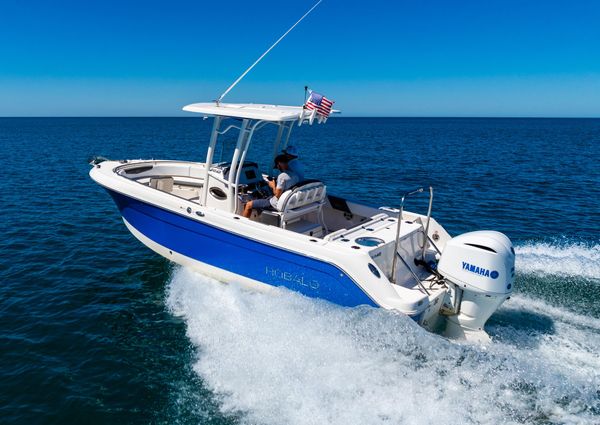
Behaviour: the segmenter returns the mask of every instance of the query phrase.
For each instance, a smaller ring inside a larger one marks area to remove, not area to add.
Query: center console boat
[[[432,189],[420,188],[403,196],[398,207],[373,207],[328,193],[325,183],[318,180],[302,181],[282,194],[274,211],[254,212],[249,219],[241,215],[246,201],[270,195],[267,180],[273,171],[263,173],[247,154],[255,134],[268,125],[276,128],[272,157],[288,146],[293,127],[324,123],[328,120],[303,107],[210,102],[188,105],[183,109],[214,119],[205,162],[149,160],[94,161],[89,176],[112,196],[129,231],[146,246],[170,260],[225,282],[234,282],[254,288],[282,287],[347,307],[366,305],[383,308],[405,314],[424,327],[450,337],[478,341],[488,340],[483,324],[511,294],[513,288],[515,254],[510,240],[503,234],[492,231],[476,231],[452,237],[431,215]],[[236,146],[229,162],[214,162],[215,152],[224,134],[237,133]],[[429,193],[429,209],[426,214],[404,211],[404,198]]]

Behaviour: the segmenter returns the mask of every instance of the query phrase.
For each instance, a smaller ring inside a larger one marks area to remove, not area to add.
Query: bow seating
[[[319,236],[322,232],[322,225],[321,221],[322,213],[322,208],[326,199],[326,187],[322,182],[315,180],[307,180],[297,184],[282,194],[278,201],[276,211],[264,211],[263,213],[279,217],[279,226],[286,229],[309,235]]]

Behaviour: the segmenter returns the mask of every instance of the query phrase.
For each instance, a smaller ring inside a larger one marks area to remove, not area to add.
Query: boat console
[[[258,164],[254,162],[246,161],[242,164],[241,169],[240,178],[238,183],[241,189],[244,189],[244,193],[253,191],[254,190],[263,187],[265,183],[263,176],[259,171]],[[211,172],[219,175],[223,180],[228,181],[230,176],[230,172],[232,167],[231,162],[224,162],[213,165],[210,169]]]

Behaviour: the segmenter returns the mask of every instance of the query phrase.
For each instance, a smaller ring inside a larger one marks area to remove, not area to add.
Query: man
[[[300,180],[296,174],[289,170],[289,159],[287,155],[282,154],[275,157],[275,166],[280,172],[276,180],[270,180],[268,183],[274,194],[273,196],[263,199],[257,199],[247,202],[244,207],[243,216],[247,218],[250,218],[253,209],[260,210],[276,210],[278,200],[284,192],[300,181]]]
[[[293,146],[289,146],[282,151],[289,159],[288,164],[289,170],[296,174],[301,182],[305,179],[304,172],[304,166],[298,158],[298,154],[297,149]]]

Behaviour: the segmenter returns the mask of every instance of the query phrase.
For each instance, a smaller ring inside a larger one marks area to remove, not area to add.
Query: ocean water
[[[419,186],[434,186],[434,216],[454,235],[470,230],[493,229],[506,233],[517,246],[517,278],[514,295],[487,323],[494,342],[487,346],[457,344],[426,332],[405,317],[366,307],[347,309],[282,290],[267,295],[244,291],[234,283],[223,284],[170,263],[139,244],[125,229],[109,196],[89,179],[87,157],[203,159],[210,123],[197,118],[89,118],[0,119],[0,149],[2,161],[0,233],[0,423],[247,424],[600,424],[600,153],[600,120],[552,119],[332,119],[324,126],[295,128],[293,138],[311,176],[323,179],[331,192],[376,205],[397,206],[401,193]],[[254,143],[250,156],[262,163],[270,149],[267,132]],[[425,211],[427,199],[411,199],[408,209]]]

